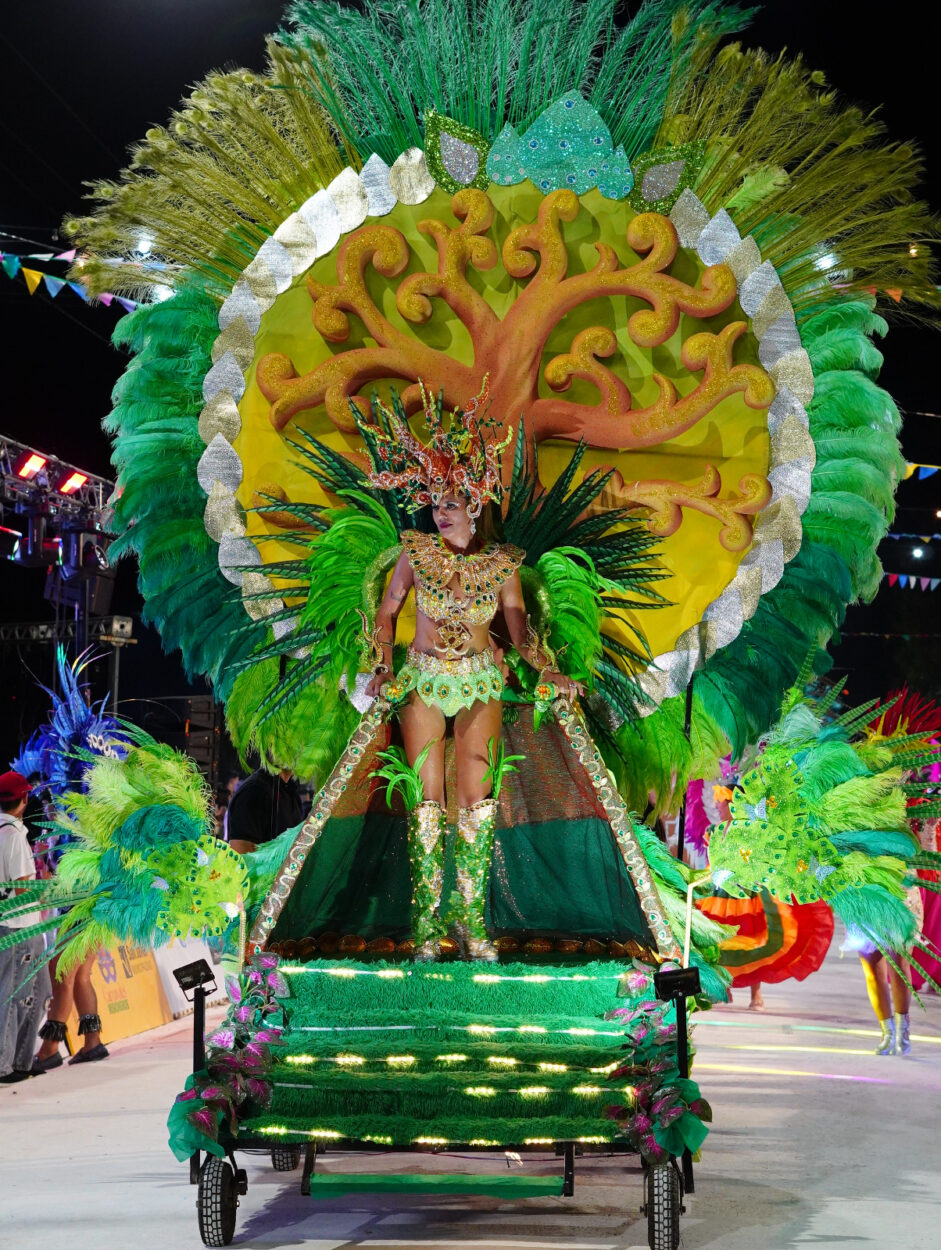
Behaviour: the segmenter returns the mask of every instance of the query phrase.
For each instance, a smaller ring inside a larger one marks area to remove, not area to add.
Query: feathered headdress
[[[70,665],[61,645],[56,652],[60,694],[44,686],[52,701],[52,709],[48,722],[33,734],[10,767],[26,776],[41,775],[41,784],[57,797],[82,787],[84,775],[97,755],[122,757],[130,741],[117,720],[104,711],[105,699],[96,704],[87,699],[80,677],[96,657],[87,650]]]
[[[424,445],[413,433],[398,395],[393,392],[391,408],[374,396],[372,403],[373,423],[365,424],[356,408],[354,412],[374,466],[369,481],[379,489],[402,491],[411,504],[418,506],[435,505],[447,494],[462,494],[469,499],[468,513],[473,518],[479,517],[486,501],[499,501],[502,495],[501,455],[513,437],[512,427],[501,442],[487,441],[486,432],[498,423],[481,418],[489,395],[489,375],[485,375],[480,392],[463,408],[444,414],[443,392],[432,398],[419,379],[425,419],[431,436],[431,445]]]

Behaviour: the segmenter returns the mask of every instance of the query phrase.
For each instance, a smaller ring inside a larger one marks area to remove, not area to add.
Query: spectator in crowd
[[[45,951],[41,934],[23,940],[0,953],[0,1083],[12,1085],[42,1071],[33,1069],[33,1049],[50,990],[49,972],[44,965],[36,971]],[[15,772],[0,774],[0,882],[32,881],[36,875],[25,824],[22,820],[31,788],[25,777]],[[0,939],[17,929],[25,929],[41,922],[41,912],[29,911],[7,918],[0,930]],[[10,884],[2,888],[4,897],[22,895],[27,887]]]
[[[239,785],[229,805],[227,819],[228,841],[233,849],[242,853],[253,851],[260,845],[272,840],[288,829],[299,824],[302,820],[303,812],[299,787],[290,769],[283,769],[273,774],[259,768]]]

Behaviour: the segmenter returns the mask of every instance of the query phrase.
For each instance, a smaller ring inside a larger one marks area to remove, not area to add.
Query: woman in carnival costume
[[[397,707],[408,763],[419,771],[424,799],[409,813],[409,847],[415,881],[413,927],[419,955],[434,955],[447,926],[440,913],[446,816],[445,795],[445,727],[453,719],[459,811],[455,855],[457,888],[448,913],[471,957],[497,958],[484,926],[484,909],[497,807],[493,794],[495,748],[501,736],[504,680],[490,627],[500,611],[511,642],[524,662],[539,670],[544,694],[574,695],[579,686],[551,667],[551,656],[529,626],[518,569],[526,554],[511,544],[495,541],[495,508],[502,495],[499,456],[512,438],[512,429],[502,443],[485,441],[486,424],[477,416],[487,399],[487,378],[480,394],[444,428],[441,398],[436,404],[422,388],[425,418],[434,440],[425,448],[392,410],[384,410],[388,430],[375,431],[374,443],[379,461],[369,479],[378,488],[404,490],[413,504],[431,509],[436,535],[408,529],[402,533],[402,551],[379,609],[372,637],[378,660],[365,693],[374,697],[381,694]],[[391,681],[395,624],[405,600],[414,589],[417,611],[415,638],[405,662]]]

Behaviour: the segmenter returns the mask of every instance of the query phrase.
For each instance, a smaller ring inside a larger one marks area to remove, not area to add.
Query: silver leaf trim
[[[739,292],[739,301],[743,310],[749,317],[753,317],[758,310],[763,300],[771,290],[782,287],[776,271],[769,261],[765,261],[747,277],[741,285]]]
[[[308,199],[297,212],[315,235],[317,242],[316,253],[317,257],[328,254],[336,245],[341,235],[339,211],[327,191],[321,190]]]
[[[733,249],[740,243],[741,237],[732,219],[725,210],[721,209],[710,221],[700,235],[696,249],[704,264],[711,265],[722,263]]]
[[[802,345],[792,310],[778,318],[768,329],[760,341],[759,352],[759,361],[765,369],[770,370],[771,366],[784,355],[801,349]]]
[[[208,495],[212,492],[213,483],[217,482],[231,492],[235,492],[242,480],[243,472],[241,461],[236,451],[221,434],[217,434],[206,448],[197,464],[197,479],[204,492]]]
[[[219,567],[225,578],[237,586],[242,584],[245,570],[239,566],[252,565],[261,567],[262,559],[257,547],[250,539],[226,532],[219,541]]]
[[[208,370],[204,378],[202,388],[204,400],[208,401],[224,391],[237,401],[245,392],[245,380],[238,362],[232,352],[228,351]]]
[[[362,170],[360,177],[367,195],[369,216],[386,216],[398,201],[389,183],[390,168],[375,152],[367,161]]]
[[[221,306],[218,321],[220,330],[224,330],[231,322],[240,317],[244,319],[253,334],[257,334],[261,320],[261,311],[247,282],[241,278],[236,282],[231,293]]]
[[[356,228],[364,222],[368,214],[369,208],[368,195],[361,179],[351,168],[347,167],[327,186],[327,191],[336,206],[340,224],[340,233],[346,233]]]
[[[408,149],[398,157],[391,167],[389,177],[390,188],[400,202],[410,205],[421,203],[429,197],[436,187],[436,183],[428,170],[424,153],[420,148],[414,147]]]
[[[710,218],[709,212],[698,198],[689,188],[685,188],[677,199],[670,213],[670,219],[677,231],[680,246],[693,250]]]

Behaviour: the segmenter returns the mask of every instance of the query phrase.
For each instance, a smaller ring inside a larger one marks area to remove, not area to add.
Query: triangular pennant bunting
[[[890,587],[894,587],[898,580],[898,574],[892,573],[888,573],[887,575]]]
[[[16,255],[11,254],[9,255],[4,255],[0,263],[7,276],[12,279],[16,277],[20,267],[20,258]]]
[[[34,294],[40,283],[42,278],[42,274],[34,269],[23,267],[21,271],[30,293]]]
[[[925,591],[928,587],[930,580],[928,577],[920,577],[919,580],[920,587],[922,591]]]
[[[65,280],[61,279],[49,274],[44,274],[43,279],[44,283],[49,294],[53,298],[59,293],[65,284]]]
[[[908,580],[908,575],[899,575],[898,581],[901,587],[904,588],[907,586]]]
[[[82,284],[70,281],[67,283],[73,291],[83,299],[86,303],[89,302],[89,297],[85,289],[80,285]]]
[[[931,591],[935,591],[940,583],[941,585],[941,578],[930,578],[930,587]]]
[[[918,478],[921,480],[932,476],[939,471],[939,466],[929,465],[920,465],[918,468]]]
[[[74,248],[56,255],[55,255],[53,259],[70,262],[75,260],[77,249]]]

